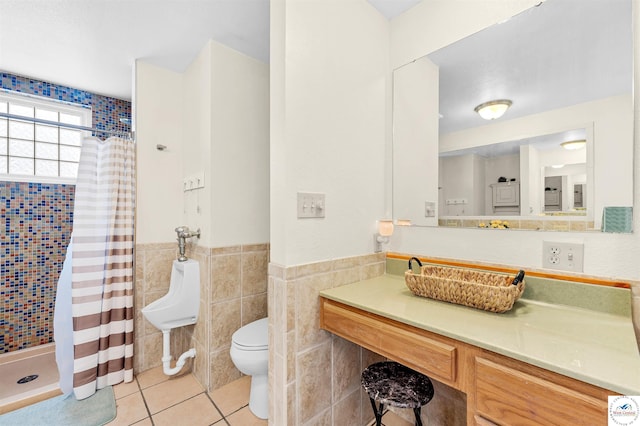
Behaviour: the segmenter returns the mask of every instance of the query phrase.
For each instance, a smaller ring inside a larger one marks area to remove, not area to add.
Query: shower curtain
[[[78,400],[92,396],[98,389],[124,381],[129,382],[133,380],[133,267],[135,180],[135,144],[125,139],[113,137],[103,141],[93,137],[83,140],[75,194],[72,242],[73,246],[72,263],[72,312],[74,356],[73,365],[73,392]]]

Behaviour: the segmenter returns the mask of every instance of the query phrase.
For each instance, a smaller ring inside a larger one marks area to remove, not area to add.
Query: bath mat
[[[113,388],[109,386],[98,391],[90,397],[78,402],[73,396],[65,399],[63,395],[56,397],[4,414],[0,416],[0,426],[51,426],[55,425],[92,426],[104,425],[114,419],[116,415],[116,406]]]

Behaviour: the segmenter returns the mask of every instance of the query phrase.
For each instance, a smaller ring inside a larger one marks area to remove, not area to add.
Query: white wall
[[[437,225],[437,215],[432,217],[425,217],[425,202],[438,203],[438,164],[437,145],[428,141],[437,141],[438,133],[439,74],[438,67],[426,57],[395,70],[393,74],[393,156],[393,213],[397,219],[409,219],[416,225]]]
[[[212,195],[211,190],[211,165],[209,159],[212,148],[211,115],[211,95],[212,89],[211,50],[208,42],[184,72],[183,112],[184,122],[183,134],[181,142],[184,148],[184,154],[182,168],[183,172],[182,179],[203,172],[206,187],[183,192],[181,197],[183,213],[181,223],[175,225],[186,225],[193,230],[200,229],[201,235],[198,244],[207,247],[211,247],[213,240],[211,218]]]
[[[182,81],[182,75],[141,61],[137,61],[135,74],[136,106],[134,110],[136,127],[137,171],[136,244],[153,243],[171,241],[175,239],[174,229],[182,220]],[[159,152],[156,148],[156,144],[167,145],[167,150]]]
[[[201,230],[200,246],[216,247],[269,242],[269,156],[268,65],[210,40],[183,73],[175,73],[140,61],[136,73],[136,106],[138,157],[138,200],[137,209],[138,243],[175,242],[175,227],[182,225]],[[204,172],[205,188],[183,192],[183,178]],[[156,144],[164,144],[169,148],[162,152],[155,149]]]
[[[546,240],[585,243],[584,273],[608,277],[636,279],[640,273],[640,239],[638,213],[634,220],[635,234],[577,233],[526,231],[510,231],[506,232],[478,229],[434,228],[410,228],[398,227],[391,240],[390,250],[425,255],[490,262],[519,267],[542,267],[542,242]],[[444,0],[431,0],[422,2],[392,22],[391,29],[391,48],[394,67],[401,65],[492,24],[496,23],[537,2],[535,1],[500,1],[452,2]],[[637,135],[640,126],[639,113],[637,108],[634,118],[636,132],[634,156],[637,165],[640,140]],[[640,82],[638,67],[640,56],[636,50],[634,59],[636,72],[634,77],[636,88]],[[640,201],[640,181],[637,176],[634,181],[635,200],[636,204]],[[622,117],[612,118],[611,126],[622,125]],[[613,156],[613,152],[596,152],[598,162],[601,156]],[[639,46],[638,28],[634,28],[634,45]],[[640,13],[638,5],[634,1],[634,18],[639,18]],[[634,101],[639,104],[640,96],[637,92]],[[624,164],[621,168],[627,168],[630,164]],[[613,163],[611,167],[616,168],[618,163]],[[609,149],[604,145],[603,150]]]
[[[388,47],[388,21],[365,0],[328,1],[324,0],[286,0],[272,4],[271,13],[271,256],[271,261],[285,266],[371,253],[376,223],[385,213],[385,158],[390,106]],[[296,219],[296,195],[298,191],[326,193],[326,217],[322,219]]]
[[[221,247],[240,244],[263,243],[269,242],[269,65],[215,42],[211,42],[209,46],[211,53],[212,84],[211,101],[210,185],[212,202],[211,215],[212,247]]]

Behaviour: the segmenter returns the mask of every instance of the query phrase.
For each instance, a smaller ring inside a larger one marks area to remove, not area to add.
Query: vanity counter
[[[509,312],[498,314],[416,296],[406,287],[403,276],[387,275],[319,292],[322,298],[422,330],[498,354],[611,391],[626,395],[640,395],[640,358],[631,321],[629,317],[552,304],[521,298]]]

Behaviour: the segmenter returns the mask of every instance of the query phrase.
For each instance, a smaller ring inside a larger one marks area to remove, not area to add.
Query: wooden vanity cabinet
[[[355,308],[321,297],[320,324],[322,328],[357,344],[403,364],[467,394],[467,424],[483,426],[494,425],[601,425],[607,423],[607,396],[615,393],[472,345]]]

